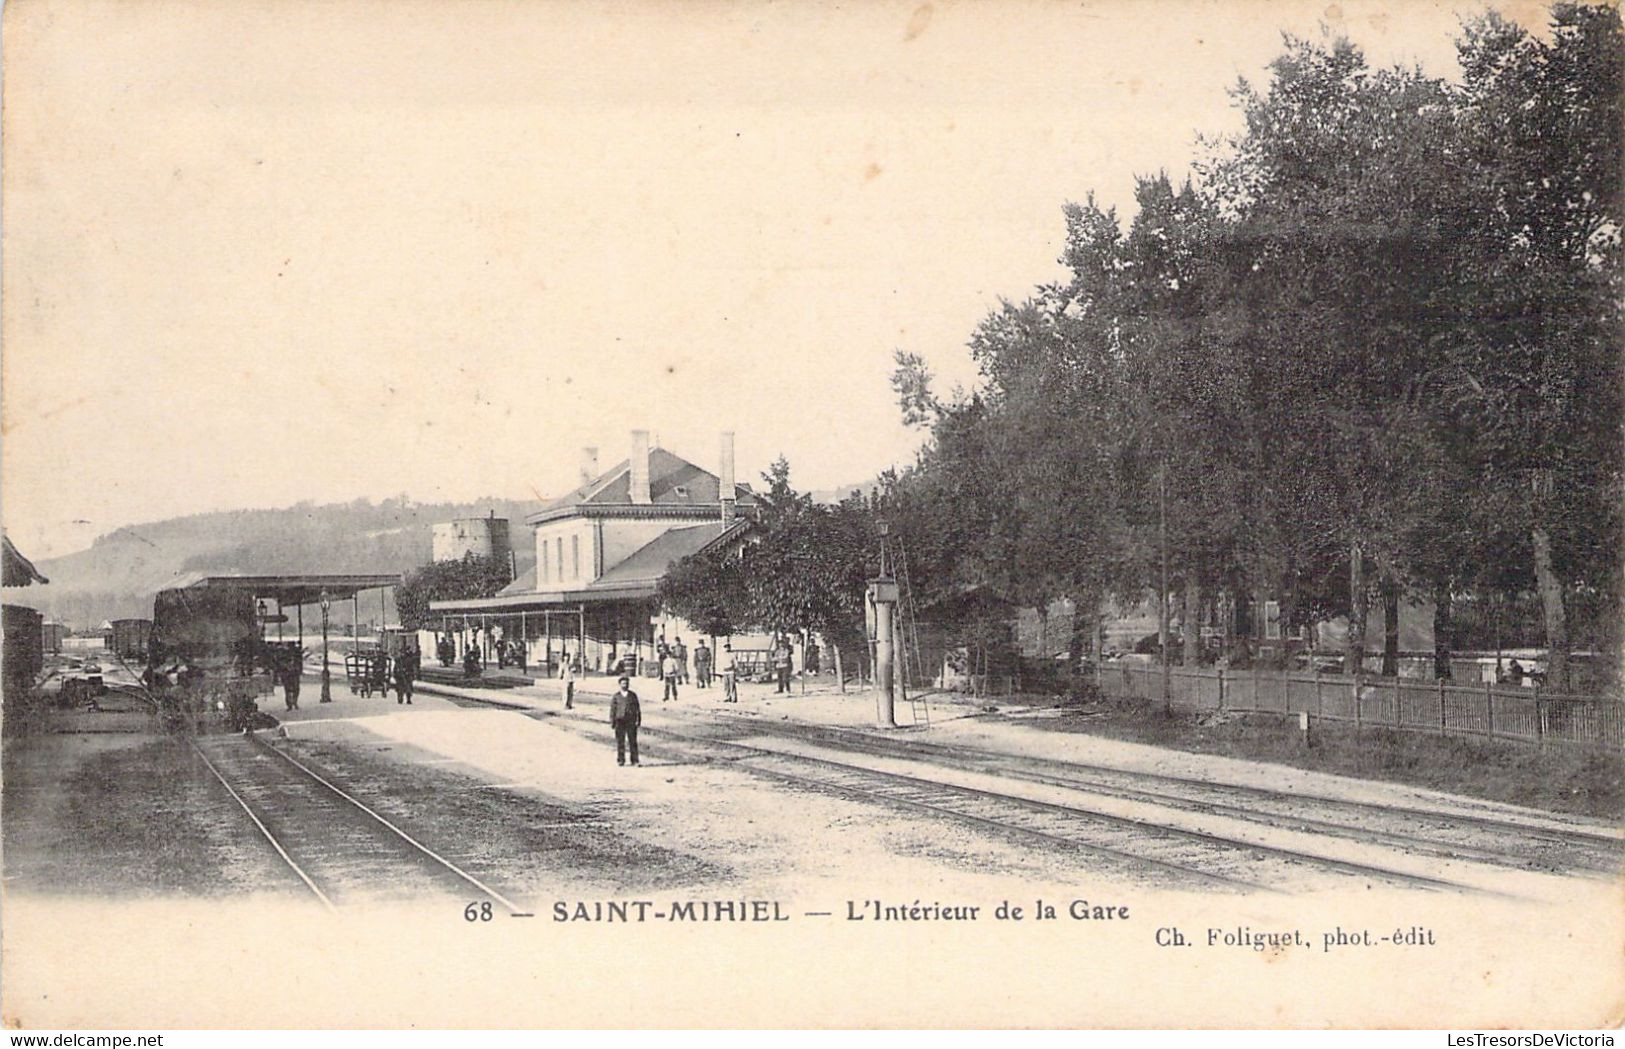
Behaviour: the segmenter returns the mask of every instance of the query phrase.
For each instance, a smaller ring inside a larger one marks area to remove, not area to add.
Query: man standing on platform
[[[787,638],[780,637],[774,651],[774,661],[777,683],[776,694],[790,694],[790,681],[792,666],[793,651]]]
[[[693,655],[694,659],[695,678],[696,688],[710,688],[712,669],[713,655],[703,637],[698,643]]]
[[[404,704],[408,705],[412,704],[416,668],[415,649],[405,649],[395,658],[393,670],[394,674],[393,681],[398,705]]]
[[[626,765],[626,750],[630,749],[631,765],[639,766],[637,735],[641,720],[641,707],[636,693],[630,690],[630,678],[623,676],[618,679],[618,689],[611,699],[610,717],[616,740],[618,765]]]
[[[284,691],[285,704],[288,711],[297,710],[303,669],[303,649],[286,655],[280,668],[280,676]]]
[[[562,652],[559,673],[565,709],[573,709],[573,697],[575,681],[575,671],[573,661],[567,649]]]
[[[731,642],[726,642],[723,658],[723,674],[724,702],[738,703],[737,679],[738,673],[738,665],[737,658],[731,648]]]
[[[678,666],[678,675],[679,683],[688,684],[688,649],[679,635],[675,640],[672,651]]]
[[[680,674],[678,661],[672,651],[668,649],[661,661],[661,672],[664,683],[664,688],[663,702],[677,699]]]

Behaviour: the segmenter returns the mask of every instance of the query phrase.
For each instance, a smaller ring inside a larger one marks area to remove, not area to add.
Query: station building
[[[428,664],[436,650],[437,633],[453,637],[458,659],[469,641],[478,641],[489,663],[493,645],[523,641],[527,667],[550,674],[566,652],[589,670],[606,671],[630,654],[644,672],[653,665],[661,636],[674,641],[679,634],[692,651],[699,633],[662,614],[656,594],[662,577],[683,557],[745,541],[758,504],[750,487],[735,482],[733,433],[722,433],[716,474],[663,448],[651,446],[647,430],[632,431],[629,457],[600,473],[597,448],[583,449],[579,487],[529,514],[536,563],[492,598],[431,602],[440,627],[419,639]]]

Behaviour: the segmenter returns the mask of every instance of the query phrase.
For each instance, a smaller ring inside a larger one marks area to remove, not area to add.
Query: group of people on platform
[[[393,686],[398,704],[412,704],[414,692],[414,684],[421,668],[421,656],[417,648],[405,648],[393,658],[383,651],[368,653],[363,671],[364,676],[357,684],[362,696],[371,696],[374,692],[384,697]],[[304,666],[304,652],[294,651],[282,655],[272,668],[273,680],[283,688],[285,706],[288,711],[298,710]]]
[[[668,641],[663,635],[656,644],[656,673],[663,683],[663,702],[678,698],[680,687],[691,684],[704,690],[715,686],[720,675],[729,702],[737,701],[736,686],[738,677],[750,668],[735,657],[731,643],[724,643],[721,651],[714,651],[703,637],[691,651],[680,635]],[[775,694],[789,694],[794,673],[794,648],[788,636],[776,635],[767,653],[767,663],[776,685]],[[525,668],[528,660],[522,640],[504,640],[493,627],[487,637],[499,668],[514,667]],[[641,665],[635,649],[619,654],[612,642],[603,655],[603,672],[635,679]],[[476,634],[463,649],[461,664],[465,677],[479,677],[486,662],[487,651]],[[435,645],[441,666],[449,668],[457,663],[457,645],[450,634],[443,634]],[[815,675],[821,672],[820,650],[817,642],[809,641],[805,647],[802,672]],[[564,678],[566,665],[572,677],[584,668],[579,651],[573,658],[567,649],[561,653],[556,676]],[[751,666],[760,667],[761,663],[753,659]]]
[[[693,681],[696,688],[709,689],[716,683],[719,663],[725,702],[738,702],[737,683],[744,668],[729,642],[725,642],[720,653],[715,653],[702,638],[691,653],[681,635],[668,642],[662,637],[657,644],[658,675],[663,685],[663,702],[679,699],[681,687],[690,683],[690,657],[692,657]],[[790,694],[793,671],[793,647],[788,637],[775,637],[769,656],[776,687],[775,694]],[[804,672],[816,675],[820,672],[820,652],[816,642],[808,642],[804,657]],[[636,670],[635,659],[610,660],[609,672],[631,676]]]
[[[658,647],[661,679],[664,685],[663,701],[677,700],[680,686],[688,683],[688,651],[679,635],[670,646],[662,640]],[[716,670],[719,660],[705,640],[701,639],[693,652],[694,682],[696,688],[708,689],[714,686],[717,679]],[[720,657],[722,686],[724,691],[723,702],[738,703],[737,685],[741,667],[730,643],[725,642]]]
[[[513,638],[505,639],[497,628],[493,628],[487,635],[483,645],[477,629],[464,650],[461,662],[466,676],[476,676],[485,663],[487,646],[499,669],[513,667],[523,670],[527,668],[528,656],[525,643],[521,639]],[[436,655],[442,668],[451,668],[457,661],[457,645],[450,634],[442,634],[436,642]]]

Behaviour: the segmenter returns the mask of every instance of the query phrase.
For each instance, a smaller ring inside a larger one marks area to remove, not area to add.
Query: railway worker
[[[562,652],[559,673],[561,688],[565,709],[573,709],[573,697],[575,685],[575,671],[574,664],[567,649]]]
[[[710,688],[713,659],[713,655],[703,637],[698,643],[693,655],[696,684],[698,688]]]
[[[414,659],[412,650],[407,650],[395,659],[393,681],[398,705],[404,704],[411,705],[414,687]]]
[[[661,671],[664,682],[664,689],[663,702],[678,699],[678,686],[680,678],[680,670],[678,662],[673,651],[668,649],[661,661]]]
[[[478,641],[471,641],[465,651],[463,662],[465,677],[472,678],[479,676],[482,663],[480,646]]]
[[[616,741],[618,765],[626,765],[626,751],[630,749],[631,765],[639,766],[637,735],[641,720],[641,709],[638,696],[630,688],[630,679],[622,675],[618,680],[618,688],[611,701],[610,718]]]

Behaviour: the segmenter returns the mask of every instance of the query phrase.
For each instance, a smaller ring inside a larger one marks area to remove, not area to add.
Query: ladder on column
[[[925,675],[919,635],[917,611],[908,573],[908,561],[902,537],[898,535],[897,574],[900,595],[899,610],[901,620],[899,632],[900,666],[900,680],[904,682],[904,690],[915,724],[929,725],[929,705],[924,691],[930,684]]]

